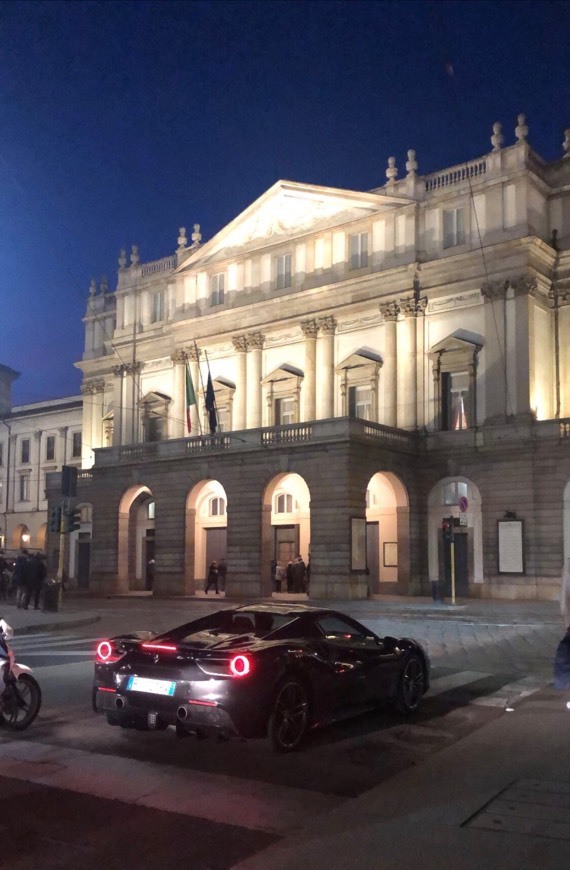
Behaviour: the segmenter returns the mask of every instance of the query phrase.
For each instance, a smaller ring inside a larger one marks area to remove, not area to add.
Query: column
[[[262,426],[261,411],[261,390],[262,368],[262,352],[265,336],[259,333],[252,333],[247,336],[247,345],[249,352],[247,359],[247,385],[248,389],[247,402],[247,413],[246,424],[247,428],[258,428]]]
[[[123,371],[123,366],[113,366],[112,371],[114,377],[113,384],[113,427],[112,446],[118,446],[122,444],[122,393]]]
[[[190,418],[191,424],[191,435],[202,434],[202,419],[200,415],[200,411],[198,399],[201,385],[199,365],[199,362],[202,351],[195,344],[187,350],[187,354],[192,381],[197,401],[195,405],[191,406]]]
[[[482,287],[481,291],[485,301],[484,307],[486,344],[485,349],[485,370],[483,374],[485,385],[485,420],[504,421],[507,410],[507,399],[505,377],[505,302],[506,282],[501,280],[490,282]]]
[[[236,389],[233,409],[232,430],[240,430],[246,428],[247,377],[247,372],[246,368],[247,360],[247,339],[244,335],[231,337],[237,355],[236,360]]]
[[[102,380],[93,383],[92,387],[93,393],[92,397],[93,407],[92,437],[92,441],[87,443],[92,448],[91,453],[93,449],[105,446],[103,434],[104,401],[105,389],[105,382]],[[93,458],[91,458],[91,463],[93,462]]]
[[[186,385],[185,378],[187,355],[185,351],[178,349],[170,356],[173,364],[173,399],[168,426],[168,438],[182,438],[188,435],[186,421]]]
[[[333,316],[325,316],[318,319],[320,335],[317,345],[317,361],[316,365],[319,375],[318,379],[317,404],[316,414],[318,419],[328,419],[334,417],[334,337],[337,321]]]
[[[93,382],[83,382],[81,385],[81,392],[83,396],[82,425],[82,467],[89,468],[93,466],[93,447],[98,446],[94,444],[93,433]]]
[[[301,323],[301,327],[305,340],[305,364],[303,390],[304,401],[303,406],[302,419],[300,413],[298,418],[299,422],[311,421],[316,419],[316,346],[318,330],[318,324],[316,320],[306,320]]]
[[[383,387],[384,399],[384,418],[378,421],[392,427],[397,427],[397,383],[396,379],[397,361],[396,321],[400,308],[396,302],[391,302],[379,306],[384,319]]]
[[[397,404],[397,420],[396,424],[398,428],[406,428],[407,420],[407,404],[409,401],[409,395],[408,391],[410,358],[409,337],[409,333],[408,324],[404,313],[401,308],[396,324],[397,350],[398,354],[396,376]]]

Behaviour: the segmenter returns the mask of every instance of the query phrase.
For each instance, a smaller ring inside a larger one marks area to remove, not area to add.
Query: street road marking
[[[534,676],[529,676],[503,686],[491,695],[478,698],[472,702],[481,706],[504,707],[513,702],[518,701],[540,690],[545,686],[545,682],[538,677]]]

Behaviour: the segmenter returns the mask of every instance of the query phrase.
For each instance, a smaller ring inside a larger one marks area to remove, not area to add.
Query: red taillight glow
[[[236,677],[242,677],[248,674],[251,670],[251,663],[248,657],[240,654],[231,659],[229,665],[231,673]]]
[[[109,661],[113,652],[113,648],[110,642],[106,640],[100,642],[96,649],[97,657],[100,661],[105,662]]]
[[[143,643],[141,648],[154,651],[159,651],[176,652],[178,647],[174,645],[153,643]]]
[[[113,688],[103,687],[98,687],[98,691],[103,692],[115,693],[117,691]]]

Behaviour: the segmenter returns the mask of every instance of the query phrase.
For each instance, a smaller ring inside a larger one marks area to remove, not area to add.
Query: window
[[[211,298],[211,305],[214,306],[223,304],[225,292],[225,274],[223,273],[212,275],[210,280]]]
[[[457,505],[460,497],[467,497],[468,493],[468,486],[466,482],[454,481],[444,485],[443,490],[443,505]]]
[[[21,463],[30,463],[30,439],[24,439],[21,443]]]
[[[218,405],[217,399],[216,398],[217,418],[217,432],[226,432],[230,431],[231,427],[230,416],[230,410],[228,406],[223,407]]]
[[[155,503],[154,501],[147,503],[147,519],[152,520],[156,519],[155,518]]]
[[[348,415],[352,417],[356,417],[367,420],[372,420],[372,390],[370,386],[350,386],[348,389]]]
[[[366,267],[368,264],[368,233],[361,233],[350,236],[350,269],[357,269]]]
[[[82,453],[82,435],[81,431],[77,432],[74,432],[72,436],[72,457],[77,458],[81,457]]]
[[[157,442],[164,439],[164,421],[162,417],[158,416],[149,416],[145,422],[145,440],[148,442]]]
[[[170,398],[164,394],[153,391],[147,394],[141,402],[142,410],[142,417],[143,437],[145,442],[156,442],[164,440],[168,437],[167,433]]]
[[[19,500],[23,502],[29,501],[30,497],[30,477],[29,473],[25,473],[20,475],[19,482]]]
[[[275,500],[275,513],[279,514],[292,513],[293,511],[293,498],[291,494],[282,493],[277,496]]]
[[[464,208],[456,208],[443,212],[443,247],[448,248],[465,244],[466,239],[465,232]]]
[[[442,372],[442,429],[449,431],[457,431],[469,428],[471,424],[469,419],[471,403],[469,384],[469,374],[465,372]]]
[[[45,458],[47,461],[54,460],[55,456],[55,436],[47,436],[46,441],[46,451]]]
[[[276,257],[276,265],[275,286],[277,290],[291,287],[291,253]]]
[[[152,294],[151,299],[151,307],[150,318],[151,324],[165,320],[165,291],[160,291]]]
[[[224,516],[226,513],[226,500],[222,497],[214,497],[210,499],[209,506],[209,516]]]
[[[277,398],[275,401],[275,425],[287,425],[295,423],[295,409],[296,403],[294,398],[289,397],[287,398]]]

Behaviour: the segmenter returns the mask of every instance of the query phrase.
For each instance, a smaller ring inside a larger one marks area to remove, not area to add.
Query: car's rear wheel
[[[420,657],[415,653],[410,653],[404,665],[399,679],[395,701],[395,705],[402,714],[407,715],[414,712],[419,706],[425,690],[425,674],[424,665]]]
[[[289,752],[295,750],[301,743],[307,732],[309,724],[309,700],[307,691],[302,682],[295,678],[289,678],[282,682],[278,689],[269,721],[269,736],[275,750],[279,752]]]

